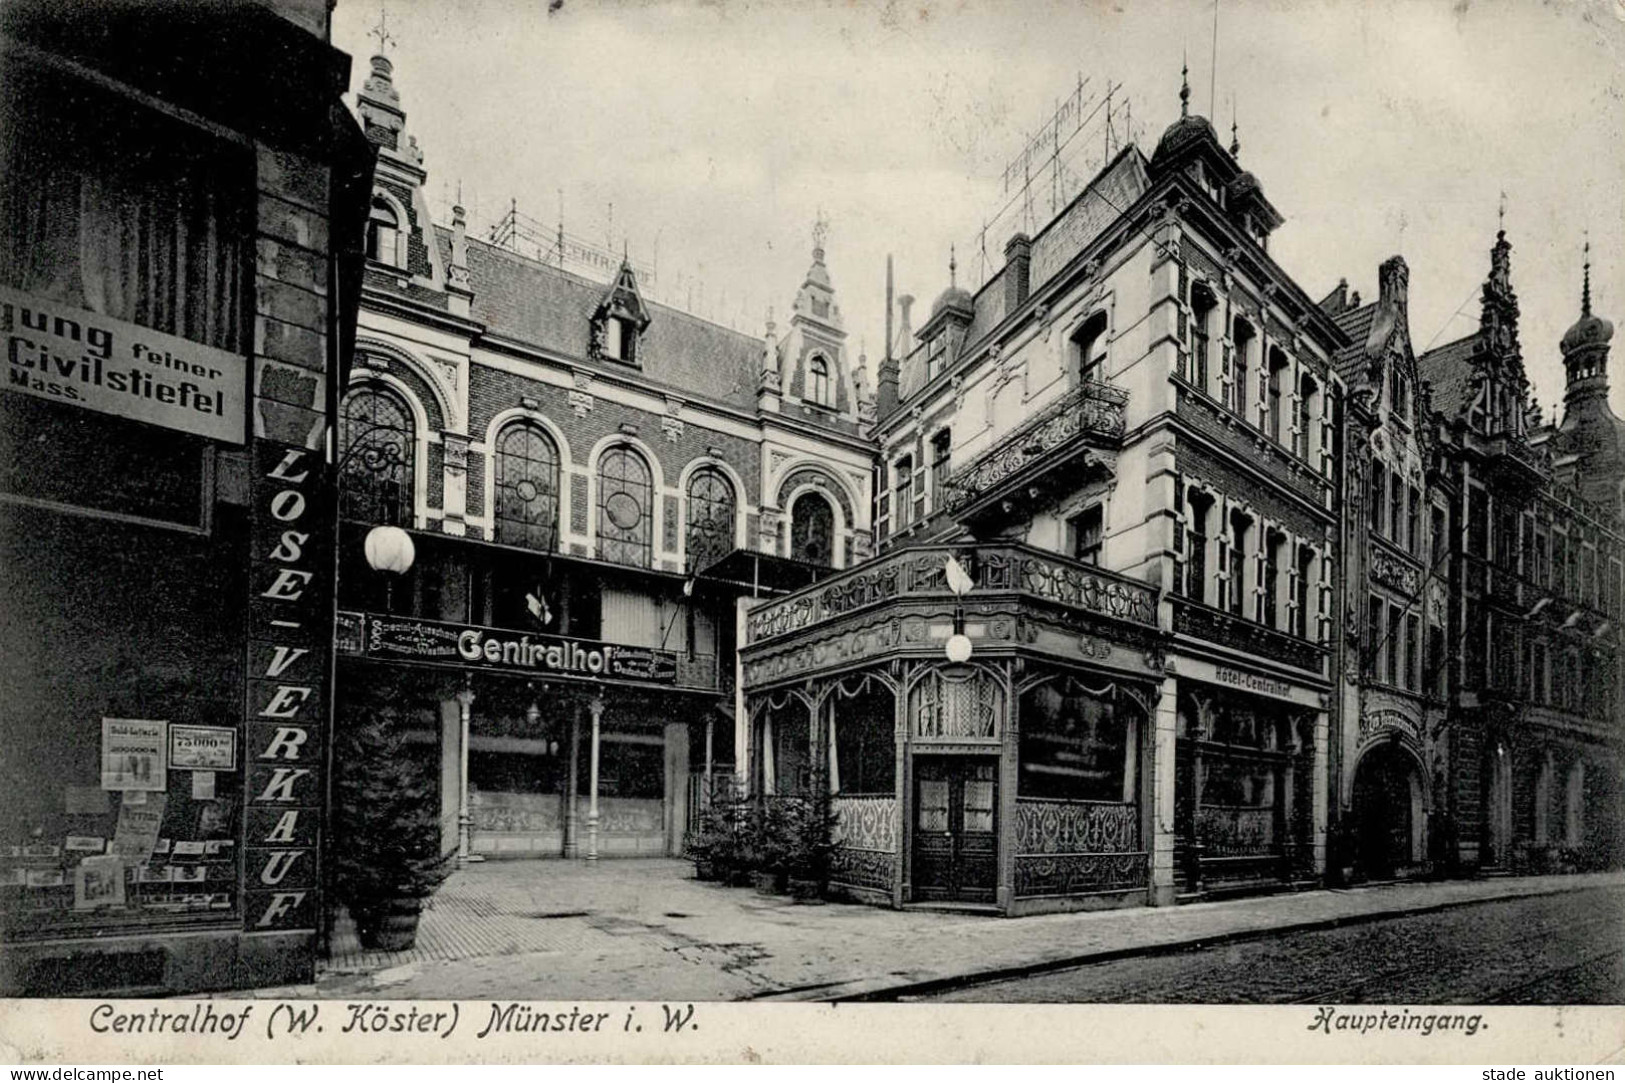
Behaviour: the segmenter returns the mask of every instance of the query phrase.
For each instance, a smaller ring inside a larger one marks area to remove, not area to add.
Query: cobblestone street
[[[1368,999],[1450,999],[1450,976],[1479,971],[1483,990],[1508,990],[1546,971],[1547,985],[1528,985],[1515,1000],[1619,1000],[1619,951],[1625,878],[1613,875],[1376,886],[1348,891],[1321,891],[1156,909],[1145,908],[1012,919],[922,910],[897,911],[845,904],[799,905],[784,897],[695,881],[684,861],[601,861],[492,862],[462,870],[442,888],[424,917],[415,949],[401,953],[362,952],[345,922],[314,988],[264,991],[329,997],[524,999],[836,999],[942,995],[957,999],[1089,1001]],[[1400,963],[1439,980],[1379,983],[1373,978]],[[1103,953],[1129,960],[1059,970]],[[1349,970],[1353,958],[1373,960],[1369,973]],[[1498,955],[1487,946],[1515,942],[1517,951]],[[1226,945],[1203,951],[1180,950],[1221,939]],[[1553,972],[1591,958],[1591,967]]]

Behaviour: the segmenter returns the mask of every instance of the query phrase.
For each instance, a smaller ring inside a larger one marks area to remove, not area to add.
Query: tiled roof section
[[[468,258],[473,297],[472,312],[494,334],[574,358],[585,358],[589,348],[590,320],[609,287],[470,238]],[[644,377],[689,397],[698,397],[753,410],[763,344],[758,340],[660,304],[647,303],[652,322],[638,341],[639,367]]]
[[[1368,337],[1377,314],[1378,304],[1373,302],[1361,307],[1347,310],[1334,317],[1334,322],[1350,338],[1350,344],[1337,352],[1333,358],[1338,374],[1351,385],[1359,379]]]
[[[975,315],[964,340],[966,345],[974,344],[1001,322],[1007,314],[1005,310],[1005,289],[1004,282],[1005,268],[1001,268],[982,288],[975,297]]]
[[[438,254],[439,264],[443,269],[449,268],[451,261],[451,229],[436,224],[433,228],[433,234]]]
[[[1420,378],[1431,385],[1433,409],[1447,419],[1455,418],[1466,404],[1471,387],[1473,370],[1469,361],[1475,349],[1478,337],[1476,332],[1423,354],[1417,359]]]
[[[1068,262],[1098,237],[1149,189],[1150,182],[1144,157],[1135,145],[1130,144],[1086,186],[1081,194],[1034,238],[1031,265],[1031,289],[1035,294]]]

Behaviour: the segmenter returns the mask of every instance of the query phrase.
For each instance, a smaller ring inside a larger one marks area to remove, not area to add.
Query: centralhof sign
[[[243,356],[0,286],[0,341],[4,342],[7,367],[5,389],[227,442],[244,443],[246,419],[246,361]]]
[[[587,679],[597,678],[663,684],[676,683],[677,655],[669,651],[583,639],[410,618],[366,614],[359,653],[381,660],[446,664],[470,668],[512,671],[551,676]]]

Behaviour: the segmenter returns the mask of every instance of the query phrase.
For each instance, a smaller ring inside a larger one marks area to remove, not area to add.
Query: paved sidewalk
[[[1513,878],[1325,890],[1180,906],[1007,918],[838,904],[810,905],[695,880],[686,861],[622,860],[589,864],[563,861],[493,862],[468,867],[446,883],[425,913],[415,950],[401,953],[362,952],[345,925],[315,986],[274,992],[333,997],[583,1000],[843,999],[937,989],[972,976],[1023,973],[1088,961],[1483,901],[1625,884],[1625,874]]]

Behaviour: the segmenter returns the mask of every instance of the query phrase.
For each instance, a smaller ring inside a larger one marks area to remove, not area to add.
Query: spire
[[[1188,80],[1188,61],[1182,57],[1182,83],[1180,92],[1181,108],[1181,118],[1188,116],[1188,108],[1191,91]]]
[[[1589,243],[1588,231],[1584,247],[1583,281],[1582,298],[1582,316],[1591,316],[1590,276]]]
[[[955,247],[952,243],[950,246],[950,261],[949,265],[950,271],[950,287],[953,288],[957,287],[957,264],[955,251]]]
[[[1232,139],[1229,148],[1229,152],[1232,157],[1237,157],[1241,148],[1239,143],[1238,128],[1235,106],[1233,100]]]

